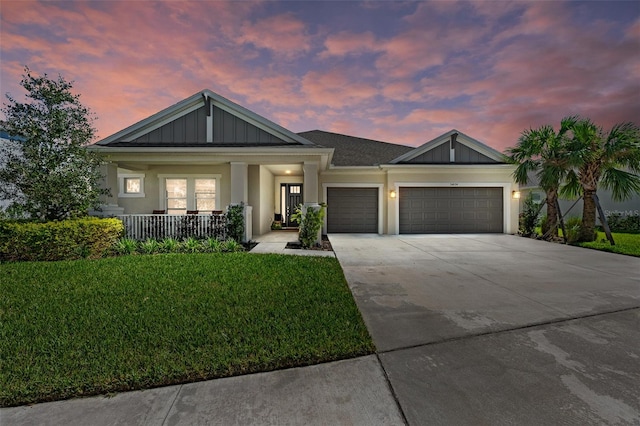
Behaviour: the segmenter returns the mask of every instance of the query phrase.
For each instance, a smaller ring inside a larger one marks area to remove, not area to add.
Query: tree
[[[507,148],[507,159],[510,163],[518,165],[513,174],[515,181],[519,184],[528,184],[530,177],[533,172],[538,178],[540,187],[546,192],[547,219],[542,230],[543,234],[558,238],[558,218],[557,201],[560,186],[568,172],[568,160],[565,135],[578,118],[572,116],[563,118],[557,134],[551,125],[544,125],[536,129],[531,129],[523,131],[518,141],[517,147]]]
[[[79,96],[71,93],[72,83],[66,81],[60,76],[55,80],[49,79],[46,74],[34,77],[27,66],[20,85],[28,92],[29,103],[21,103],[7,93],[8,103],[1,110],[5,116],[5,120],[0,121],[0,127],[11,135],[19,136],[22,142],[14,145],[1,147],[5,161],[0,167],[0,198],[13,200],[12,208],[34,219],[43,220],[58,220],[85,215],[90,208],[98,209],[100,196],[108,194],[108,190],[100,187],[99,183],[102,178],[99,171],[100,157],[97,153],[88,151],[85,146],[93,140],[95,132],[90,111],[80,103]]]
[[[612,192],[612,198],[616,201],[623,201],[640,192],[640,129],[636,124],[629,122],[614,125],[608,133],[588,119],[580,119],[571,125],[571,137],[568,145],[569,153],[569,161],[572,168],[567,177],[567,185],[564,192],[575,195],[581,194],[583,198],[583,214],[578,240],[582,242],[595,240],[596,204],[593,196],[597,193],[599,185]]]

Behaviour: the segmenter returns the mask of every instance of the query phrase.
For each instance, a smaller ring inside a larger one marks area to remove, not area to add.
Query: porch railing
[[[174,238],[181,239],[190,237],[201,238],[214,238],[220,240],[226,240],[226,216],[223,214],[213,214],[205,215],[201,214],[189,215],[155,214],[131,214],[116,216],[123,221],[125,232],[125,237],[137,240]]]

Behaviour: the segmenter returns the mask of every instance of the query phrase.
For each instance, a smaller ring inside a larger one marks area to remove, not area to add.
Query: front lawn
[[[173,254],[149,256],[129,256],[96,260],[10,263],[0,264],[0,405],[5,406],[151,387],[317,363],[373,353],[374,346],[350,293],[338,262],[334,258],[229,253],[225,254]]]
[[[589,248],[640,257],[640,234],[612,233],[615,244],[613,247],[608,241],[604,232],[598,232],[598,237],[595,242],[579,243],[578,246]]]

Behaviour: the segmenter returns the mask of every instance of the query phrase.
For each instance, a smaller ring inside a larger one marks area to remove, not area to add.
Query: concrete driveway
[[[329,236],[361,312],[378,348],[378,357],[408,424],[640,424],[640,259],[504,235],[456,235],[410,236],[337,235]]]

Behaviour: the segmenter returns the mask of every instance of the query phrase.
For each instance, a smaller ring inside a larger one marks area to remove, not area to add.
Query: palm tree
[[[519,184],[527,184],[532,173],[538,177],[540,187],[546,192],[547,219],[542,230],[544,235],[552,237],[558,237],[558,218],[557,201],[560,185],[563,181],[568,171],[568,164],[565,134],[574,124],[578,117],[571,116],[563,118],[559,131],[556,133],[553,127],[549,125],[544,125],[536,129],[523,130],[516,147],[507,149],[507,159],[510,163],[518,165],[513,174],[515,181]]]
[[[593,197],[597,192],[599,184],[604,188],[612,191],[612,198],[616,201],[623,201],[630,198],[634,194],[640,194],[640,129],[636,124],[629,122],[614,125],[608,133],[588,119],[579,119],[571,127],[572,136],[568,143],[569,155],[569,162],[572,168],[567,177],[567,185],[563,192],[570,195],[583,195],[583,216],[578,241],[593,241],[596,237],[595,231],[596,213],[596,204]]]

